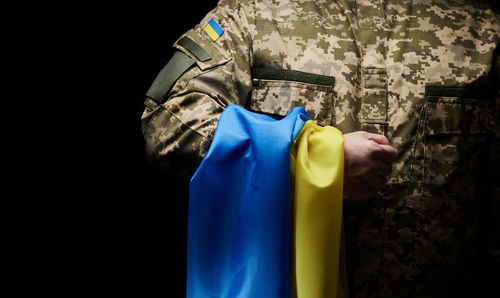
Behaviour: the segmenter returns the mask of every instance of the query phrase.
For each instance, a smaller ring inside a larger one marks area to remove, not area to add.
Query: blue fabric
[[[284,119],[277,121],[270,117],[250,112],[236,105],[229,105],[221,115],[211,147],[190,182],[190,195],[188,225],[187,283],[187,297],[290,297],[290,224],[289,211],[290,146],[306,121],[310,119],[303,108],[294,108]]]

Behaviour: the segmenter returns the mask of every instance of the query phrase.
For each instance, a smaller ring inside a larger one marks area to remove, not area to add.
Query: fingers
[[[396,149],[389,145],[380,144],[381,152],[380,157],[383,161],[391,163],[397,160],[397,153]]]
[[[384,187],[387,182],[387,177],[392,171],[392,164],[397,158],[397,152],[391,145],[377,144],[376,156],[375,160],[372,160],[373,164],[370,168],[360,179],[361,183],[358,188],[357,199],[366,199],[373,198],[377,196],[377,191]]]
[[[394,162],[397,158],[397,152],[390,144],[388,140],[385,136],[380,134],[366,133],[366,135],[367,139],[371,140],[378,144],[378,148],[382,149],[378,157],[384,161],[389,162]]]
[[[383,135],[370,133],[366,133],[369,140],[371,140],[381,145],[389,145],[389,142],[387,138]]]
[[[392,167],[391,163],[385,162],[380,162],[378,166],[378,172],[377,174],[384,176],[388,176],[392,171]]]
[[[355,200],[375,198],[378,190],[382,188],[387,182],[387,178],[392,171],[392,163],[397,160],[397,151],[389,143],[388,139],[382,135],[359,131],[344,135],[344,195]]]

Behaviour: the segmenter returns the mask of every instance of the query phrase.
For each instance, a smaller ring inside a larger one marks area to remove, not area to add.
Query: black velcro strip
[[[457,97],[464,98],[481,99],[485,100],[492,96],[491,95],[488,88],[485,89],[481,88],[476,88],[472,86],[450,86],[430,85],[426,85],[425,88],[425,95],[428,97]]]
[[[185,36],[184,37],[180,39],[177,43],[179,45],[183,47],[187,50],[194,56],[202,62],[207,61],[211,59],[211,56],[202,48],[195,42],[189,38]]]
[[[294,70],[290,70],[270,68],[252,68],[252,78],[258,79],[277,80],[282,80],[299,82],[333,87],[335,83],[335,79],[334,77],[315,74],[298,71]]]
[[[187,55],[180,51],[176,51],[165,67],[161,70],[154,81],[146,94],[146,96],[151,98],[159,103],[162,103],[166,95],[170,90],[173,85],[177,80],[183,74],[195,64],[195,60]]]

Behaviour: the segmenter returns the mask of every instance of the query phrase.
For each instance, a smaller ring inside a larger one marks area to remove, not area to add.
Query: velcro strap
[[[265,68],[252,68],[251,73],[253,78],[257,79],[272,80],[282,80],[293,81],[312,84],[333,87],[335,83],[335,79],[334,77],[315,74],[292,70],[283,69]]]
[[[183,36],[177,43],[179,45],[185,48],[186,49],[194,56],[202,62],[210,60],[211,58],[209,54],[195,42],[187,36]]]
[[[176,51],[165,67],[161,70],[145,95],[161,104],[164,101],[165,97],[179,77],[181,76],[195,64],[195,60],[187,55],[180,51]]]

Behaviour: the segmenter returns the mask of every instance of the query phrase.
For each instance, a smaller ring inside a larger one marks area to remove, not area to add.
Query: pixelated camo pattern
[[[175,84],[166,101],[159,106],[149,99],[142,120],[149,159],[176,173],[187,176],[193,173],[209,146],[221,112],[228,103],[235,103],[261,113],[284,117],[293,106],[303,106],[318,124],[335,126],[345,133],[361,130],[384,134],[398,151],[398,158],[387,185],[376,200],[357,202],[347,200],[345,206],[345,223],[351,291],[352,297],[444,297],[465,293],[468,275],[463,264],[474,264],[482,201],[493,181],[498,184],[499,178],[482,177],[498,171],[484,171],[486,164],[500,166],[498,156],[498,117],[500,70],[499,56],[500,18],[480,1],[373,0],[303,1],[237,1],[223,0],[196,27],[185,34],[208,52],[213,59],[204,62],[200,61]],[[301,71],[336,78],[333,87],[297,82],[250,77],[252,68],[272,68]],[[201,29],[213,17],[225,31],[219,40],[213,42]],[[177,44],[176,48],[195,58],[188,50]],[[494,241],[500,245],[498,233]],[[500,208],[499,200],[492,204]]]

